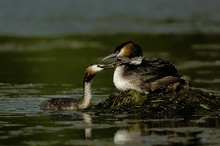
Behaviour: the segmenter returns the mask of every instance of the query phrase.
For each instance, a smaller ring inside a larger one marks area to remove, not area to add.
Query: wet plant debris
[[[190,88],[177,93],[178,92],[164,93],[156,93],[146,94],[134,91],[133,90],[109,95],[109,98],[102,102],[96,105],[93,105],[86,110],[93,111],[97,114],[123,114],[130,115],[134,116],[134,115],[142,117],[163,117],[183,116],[215,114],[219,113],[220,102],[220,98],[211,93],[205,92],[199,89]]]

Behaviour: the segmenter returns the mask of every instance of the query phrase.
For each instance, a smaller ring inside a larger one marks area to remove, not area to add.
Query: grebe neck
[[[86,108],[90,105],[92,97],[91,88],[92,81],[88,82],[84,82],[83,91],[83,96],[81,100],[81,105],[79,105],[83,108]]]

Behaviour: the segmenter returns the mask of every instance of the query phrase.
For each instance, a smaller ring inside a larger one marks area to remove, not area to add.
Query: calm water
[[[35,146],[62,145],[92,145],[96,146],[129,145],[145,146],[162,145],[220,145],[220,118],[207,115],[200,117],[194,115],[188,118],[154,119],[128,119],[123,115],[114,115],[98,116],[93,113],[83,113],[75,111],[41,111],[39,105],[42,101],[56,97],[69,97],[80,98],[82,94],[82,82],[86,66],[99,61],[113,51],[114,47],[127,40],[133,40],[141,45],[146,57],[156,56],[167,59],[175,63],[181,74],[190,76],[192,85],[220,96],[220,35],[212,35],[220,32],[220,0],[209,1],[203,0],[159,0],[155,1],[149,0],[128,1],[124,0],[95,0],[91,1],[75,0],[0,0],[0,145],[31,145]],[[112,82],[112,76],[113,70],[107,70],[98,74],[94,79],[92,88],[93,96],[93,105],[106,99],[110,93],[117,92]],[[177,35],[163,35],[165,34],[179,34]]]
[[[209,1],[205,0],[158,0],[154,1],[150,0],[129,1],[125,0],[93,0],[91,1],[83,0],[20,0],[0,0],[0,34],[21,35],[44,35],[86,33],[115,33],[119,32],[150,33],[214,33],[220,33],[220,0],[213,0]]]
[[[125,115],[117,115],[113,117],[110,114],[105,117],[93,115],[95,113],[84,113],[73,111],[41,111],[38,105],[44,100],[54,97],[69,97],[80,98],[82,91],[82,82],[85,67],[91,63],[100,62],[101,58],[112,52],[115,46],[127,40],[132,39],[141,45],[144,51],[145,57],[158,56],[170,60],[176,64],[181,74],[192,76],[192,85],[214,93],[220,96],[220,62],[219,58],[220,54],[220,47],[219,40],[220,36],[216,35],[162,35],[118,34],[116,35],[84,35],[36,38],[32,37],[0,37],[0,50],[0,145],[95,145],[99,146],[126,145],[173,145],[177,144],[182,145],[219,145],[220,129],[220,118],[207,116],[201,117],[193,116],[188,118],[156,119],[126,119]],[[112,70],[107,70],[98,74],[95,78],[93,84],[93,105],[106,99],[110,93],[117,91],[112,84]]]

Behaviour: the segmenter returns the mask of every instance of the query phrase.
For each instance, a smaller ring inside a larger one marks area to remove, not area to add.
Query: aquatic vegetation
[[[129,115],[136,116],[144,118],[148,117],[159,118],[171,117],[182,116],[201,115],[212,114],[218,114],[219,112],[220,99],[216,96],[211,93],[205,92],[199,89],[195,89],[189,88],[191,89],[184,90],[178,93],[176,92],[164,93],[160,93],[146,94],[134,91],[130,91],[122,92],[115,94],[111,94],[108,99],[96,105],[92,106],[89,110],[95,111],[97,114],[110,113],[116,113],[121,114],[121,113]]]

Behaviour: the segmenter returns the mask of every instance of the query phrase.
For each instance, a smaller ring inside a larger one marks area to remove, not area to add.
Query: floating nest
[[[126,116],[146,118],[146,117],[161,118],[178,117],[186,116],[199,115],[203,116],[213,114],[219,114],[220,103],[220,99],[212,93],[208,93],[198,89],[189,88],[178,93],[177,92],[167,93],[162,93],[146,94],[134,91],[127,91],[109,95],[109,98],[102,102],[96,105],[93,105],[86,110],[95,112],[97,115],[114,114],[126,114]]]

